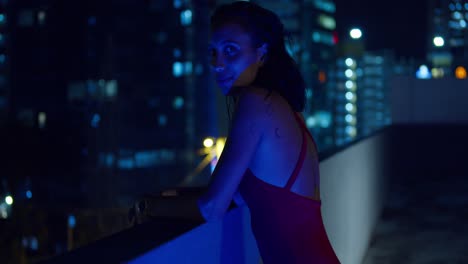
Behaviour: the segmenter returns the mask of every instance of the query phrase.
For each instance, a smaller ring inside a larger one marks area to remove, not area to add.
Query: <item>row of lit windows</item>
[[[118,84],[116,80],[107,80],[101,79],[99,80],[89,80],[85,81],[73,82],[68,85],[68,92],[67,97],[69,101],[78,100],[83,100],[89,97],[96,99],[107,99],[111,100],[116,98],[118,93]]]
[[[100,166],[110,168],[116,167],[123,170],[128,170],[138,168],[148,168],[163,165],[176,164],[176,155],[175,151],[168,149],[156,149],[158,150],[137,151],[133,152],[131,151],[125,155],[116,155],[113,153],[100,153],[98,158]]]
[[[455,3],[450,3],[449,5],[449,9],[452,11],[458,10],[459,11],[463,10],[463,8],[466,10],[468,10],[468,3],[463,4],[459,2]]]
[[[432,68],[430,71],[429,68],[425,65],[421,65],[416,73],[416,78],[420,79],[443,78],[445,76],[445,72],[444,69],[440,68]],[[456,68],[454,72],[455,78],[460,79],[467,79],[467,71],[465,67],[460,66],[456,67]]]
[[[326,0],[313,0],[313,3],[316,8],[330,13],[335,13],[336,9],[336,5],[332,1]]]
[[[323,31],[313,31],[312,34],[312,40],[317,43],[320,43],[332,46],[336,44],[337,41],[336,40],[332,33],[327,32]]]
[[[199,75],[203,73],[203,66],[200,64],[196,64],[195,69],[193,69],[193,66],[191,61],[182,62],[178,61],[177,61],[173,63],[172,72],[174,77],[179,77],[191,75],[193,72],[197,75]]]

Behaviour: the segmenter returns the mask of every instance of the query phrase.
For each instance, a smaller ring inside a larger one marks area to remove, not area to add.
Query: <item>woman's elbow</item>
[[[225,214],[225,210],[217,210],[212,201],[206,201],[205,199],[201,198],[197,201],[200,212],[200,213],[205,220],[205,221],[210,222],[217,221],[221,220],[224,216]]]

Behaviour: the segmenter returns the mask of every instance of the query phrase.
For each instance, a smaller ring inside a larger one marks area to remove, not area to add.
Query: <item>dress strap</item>
[[[298,175],[300,170],[301,169],[305,158],[307,147],[306,132],[302,126],[301,125],[302,135],[302,145],[300,154],[294,170],[289,178],[288,182],[284,188],[288,190],[290,190]],[[299,123],[303,123],[302,122],[300,118],[296,112],[294,112],[296,119]]]

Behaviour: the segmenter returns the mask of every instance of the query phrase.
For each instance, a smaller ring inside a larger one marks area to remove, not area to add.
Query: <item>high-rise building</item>
[[[9,2],[9,15],[0,16],[0,33],[2,20],[8,20],[12,34],[9,39],[12,60],[11,69],[11,117],[52,142],[56,145],[42,150],[43,158],[48,162],[39,164],[44,169],[33,172],[41,176],[33,177],[33,185],[46,188],[51,200],[67,201],[53,198],[62,194],[70,196],[76,194],[75,200],[86,201],[85,206],[127,206],[143,193],[149,193],[177,185],[197,164],[202,157],[198,157],[196,151],[202,144],[203,137],[216,136],[219,131],[216,121],[215,95],[208,68],[207,42],[209,29],[208,25],[210,2],[193,5],[191,1],[145,1],[136,3],[128,0],[114,1],[91,1],[68,3],[52,1],[21,1]],[[52,179],[56,184],[36,184],[35,179]],[[51,190],[54,185],[58,190]]]
[[[379,50],[369,51],[365,49],[364,40],[358,38],[354,39],[348,39],[339,45],[338,54],[335,69],[332,74],[331,89],[334,90],[333,97],[335,108],[334,116],[335,138],[335,145],[339,146],[352,141],[358,138],[367,136],[377,130],[391,124],[391,113],[390,88],[393,76],[398,75],[413,76],[416,71],[416,66],[413,59],[408,60],[404,59],[397,60],[393,51],[389,50]]]
[[[6,10],[6,2],[0,2],[0,126],[6,123],[8,114],[9,106],[10,89],[9,80],[9,54],[9,47],[8,49],[9,41],[9,33],[7,25],[8,21]]]
[[[429,12],[428,17],[429,27],[429,32],[427,41],[428,49],[427,59],[432,65],[432,77],[437,78],[445,76],[454,76],[455,69],[458,67],[468,68],[468,0],[431,0],[429,3]]]

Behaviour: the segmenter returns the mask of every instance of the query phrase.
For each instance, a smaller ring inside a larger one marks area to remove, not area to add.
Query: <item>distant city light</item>
[[[13,204],[13,200],[12,196],[9,195],[5,197],[5,201],[7,205],[12,205]]]
[[[347,92],[346,95],[345,94],[347,100],[352,100],[354,98],[354,94],[351,92]]]
[[[176,48],[173,50],[173,54],[174,58],[178,58],[181,57],[182,53],[180,49]]]
[[[214,143],[213,139],[211,138],[207,138],[203,141],[203,145],[207,148],[209,148],[213,147]]]
[[[38,20],[41,25],[43,25],[45,22],[46,16],[46,12],[44,11],[39,11],[37,15]]]
[[[192,20],[192,11],[190,10],[184,10],[186,11],[182,11],[180,15],[181,23],[182,25],[186,26],[191,24]]]
[[[167,123],[167,116],[163,114],[161,114],[160,116],[159,114],[158,121],[160,126],[165,126]]]
[[[345,61],[345,64],[349,67],[353,66],[354,62],[355,61],[351,58],[347,58]]]
[[[315,117],[313,116],[309,116],[308,118],[307,116],[306,122],[306,126],[309,127],[315,127],[317,123],[317,121]]]
[[[354,82],[349,80],[345,82],[345,85],[347,89],[352,89],[354,85]]]
[[[440,47],[444,46],[445,42],[443,38],[440,36],[436,36],[435,38],[434,36],[433,42],[436,47]]]
[[[421,65],[416,73],[416,77],[419,79],[429,79],[431,78],[431,74],[427,66],[425,65]]]
[[[353,71],[351,69],[347,69],[345,72],[345,76],[348,78],[351,78],[353,75]]]
[[[458,79],[466,79],[467,77],[467,72],[465,68],[461,66],[458,66],[455,71],[455,77]]]
[[[357,28],[354,28],[350,30],[350,34],[351,38],[356,39],[360,39],[362,36],[362,32],[361,30]]]
[[[101,118],[99,114],[95,113],[92,118],[91,122],[91,126],[95,128],[99,126],[99,121],[100,123]]]
[[[74,228],[76,225],[76,219],[74,215],[69,215],[68,220],[68,225],[70,228]]]
[[[94,16],[90,16],[88,19],[88,24],[89,26],[93,26],[96,25],[96,17]]]
[[[43,129],[44,127],[45,129],[47,117],[46,113],[42,112],[39,112],[38,115],[38,124],[39,128]]]
[[[353,111],[354,107],[354,105],[350,103],[347,103],[345,106],[346,110],[349,112]]]
[[[432,77],[435,78],[442,78],[444,76],[444,72],[443,68],[432,68],[431,71]]]
[[[457,11],[452,13],[452,17],[456,20],[459,20],[463,18],[462,14],[459,12]]]
[[[173,75],[174,77],[178,77],[182,76],[183,72],[183,63],[179,62],[174,62],[173,67]]]
[[[346,122],[351,123],[353,120],[353,116],[351,114],[347,114],[345,117]]]
[[[181,109],[183,107],[184,103],[184,98],[183,98],[179,96],[177,96],[176,98],[175,96],[173,103],[173,107],[176,109]]]
[[[466,28],[467,24],[465,20],[460,20],[459,25],[460,23],[460,27],[465,28]]]

